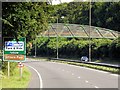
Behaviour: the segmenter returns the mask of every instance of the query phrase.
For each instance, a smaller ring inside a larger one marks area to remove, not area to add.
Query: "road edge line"
[[[36,69],[29,65],[25,65],[33,69],[37,74],[39,78],[40,84],[39,83],[40,88],[43,88],[43,84],[41,75],[40,74]]]

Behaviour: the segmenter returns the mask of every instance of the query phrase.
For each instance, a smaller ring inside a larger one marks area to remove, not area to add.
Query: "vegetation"
[[[2,11],[2,27],[4,32],[3,33],[3,37],[15,37],[17,39],[21,37],[25,37],[27,38],[27,42],[32,42],[36,36],[40,32],[47,29],[47,15],[44,10],[44,8],[46,5],[46,3],[42,2],[38,2],[34,3],[30,2],[3,2],[2,7],[3,8]]]
[[[92,39],[91,42],[92,55],[92,59],[101,60],[108,60],[108,58],[110,62],[111,59],[114,59],[114,61],[118,61],[119,63],[119,60],[120,56],[118,55],[120,52],[119,50],[120,48],[118,41],[118,39],[114,40],[108,39]],[[88,39],[80,39],[64,38],[60,38],[59,36],[58,50],[59,48],[59,57],[62,58],[79,58],[80,60],[81,56],[88,56],[88,53],[89,43]],[[49,38],[51,39],[45,38],[38,38],[36,39],[37,43],[37,46],[36,44],[37,50],[37,56],[43,56],[56,57],[56,38]],[[35,48],[34,45],[30,55],[34,55],[36,53],[34,53]]]
[[[50,5],[44,2],[3,2],[2,5],[2,23],[3,37],[16,37],[14,38],[18,39],[21,37],[26,37],[27,41],[27,55],[34,55],[35,46],[34,45],[36,36],[41,32],[47,29],[48,29],[48,24],[51,23],[56,23],[57,17],[59,23],[69,23],[87,25],[89,24],[89,3],[87,2],[76,2],[66,3],[58,5]],[[119,26],[120,20],[120,2],[92,2],[92,25],[95,26],[102,27],[115,30],[118,31],[120,30],[120,24]],[[92,44],[92,57],[93,59],[97,59],[99,60],[103,58],[115,59],[116,60],[120,58],[119,54],[120,52],[120,38],[119,38],[115,40],[114,41],[109,39],[92,39],[91,46]],[[75,57],[79,58],[84,55],[88,56],[88,49],[89,41],[86,39],[81,39],[63,38],[59,38],[59,57]],[[50,38],[52,39],[44,38],[40,38],[38,39],[37,40],[37,55],[46,56],[48,55],[52,57],[56,57],[56,38]],[[11,65],[11,75],[14,75],[16,64],[14,63],[12,64]],[[4,74],[6,74],[6,70],[7,64],[5,61],[2,68]],[[64,19],[60,18],[60,17],[64,16],[65,18]]]
[[[22,37],[26,37],[28,42],[33,42],[36,36],[37,35],[42,31],[47,29],[48,27],[48,23],[53,23],[57,22],[56,19],[57,16],[58,18],[59,23],[70,23],[77,24],[88,25],[89,23],[89,2],[76,2],[66,3],[58,5],[50,5],[44,2],[3,2],[2,5],[2,28],[4,32],[3,33],[3,37],[15,37],[17,38]],[[107,28],[119,31],[120,26],[119,23],[120,16],[119,18],[120,12],[120,2],[93,2],[92,5],[92,25],[95,26]],[[64,16],[65,17],[64,19],[60,18],[60,17]],[[9,34],[10,33],[12,34]]]
[[[110,67],[98,65],[95,65],[83,63],[78,62],[80,63],[76,62],[72,62],[68,60],[65,61],[61,59],[59,60],[54,60],[40,57],[36,57],[32,58],[34,57],[28,57],[32,59],[33,60],[35,60],[48,61],[61,63],[74,65],[79,66],[90,68],[104,71],[110,72],[116,74],[120,74],[120,69],[118,68]]]
[[[66,61],[52,60],[50,61],[57,62],[68,64],[80,66],[91,68],[95,69],[109,72],[117,74],[120,74],[120,70],[117,68],[110,67],[97,65],[86,64],[84,63],[79,63]]]
[[[7,77],[8,73],[7,69],[8,71],[7,67],[8,69],[7,64],[7,62],[3,62],[2,67],[2,71],[0,71],[0,75],[1,77],[0,82],[2,83],[1,87],[2,85],[2,88],[16,88],[16,89],[17,90],[17,88],[22,88],[26,88],[30,80],[31,73],[30,72],[27,67],[23,67],[23,76],[21,80],[20,76],[20,72],[18,66],[17,68],[17,63],[16,62],[12,62],[12,64],[10,61],[10,77],[9,78]]]
[[[25,66],[23,69],[23,77],[21,78],[20,79],[19,68],[16,67],[13,73],[14,74],[9,77],[9,78],[6,76],[2,77],[2,88],[10,88],[8,89],[13,88],[17,88],[15,89],[18,90],[18,88],[25,88],[27,87],[30,80],[31,73],[29,71]],[[11,89],[11,90],[12,90],[13,89]],[[23,90],[24,89],[22,89],[22,90]]]
[[[15,68],[17,67],[17,63],[16,62],[12,62],[11,64],[10,62],[10,74],[13,75],[14,73]],[[3,75],[7,75],[8,62],[3,62],[2,67],[2,72],[5,74]]]
[[[89,23],[89,2],[75,2],[67,3],[56,5],[50,5],[44,2],[3,2],[2,7],[2,17],[3,33],[3,37],[13,37],[17,38],[22,37],[26,37],[27,39],[27,51],[28,55],[33,55],[34,48],[35,38],[39,33],[47,29],[49,23],[56,23],[57,21],[56,17],[58,17],[59,24],[60,23],[72,23],[77,24],[88,25]],[[92,5],[92,25],[111,29],[119,31],[120,30],[119,19],[120,12],[119,6],[120,8],[120,2],[93,2]],[[83,55],[88,55],[88,40],[77,39],[79,40],[71,39],[71,40],[63,38],[59,40],[59,50],[60,56],[69,56],[74,55],[78,57],[80,57]],[[96,56],[94,58],[104,57],[117,58],[120,56],[118,55],[120,46],[117,41],[117,40],[112,42],[112,40],[104,39],[99,40],[95,39],[92,43],[92,56]],[[56,50],[56,39],[47,39],[43,38],[45,39],[40,39],[37,44],[37,52],[39,55],[43,55],[48,54],[52,56],[55,56]],[[65,18],[64,19],[60,18],[60,17],[64,16]],[[46,50],[48,50],[47,52],[46,54]],[[32,53],[31,51],[32,48]]]
[[[112,29],[118,31],[120,31],[119,21],[120,17],[119,18],[120,14],[120,2],[93,2],[91,3],[92,7],[91,9],[92,16],[91,14],[92,18],[92,26],[96,26],[105,28]],[[49,10],[52,10],[50,14],[53,17],[57,17],[55,16],[59,17],[59,20],[58,21],[60,22],[76,24],[88,25],[89,23],[89,11],[90,7],[89,6],[89,2],[72,2],[67,4],[65,3],[66,4],[55,5],[54,7],[50,7],[51,9]],[[57,19],[53,18],[51,19],[51,23],[56,22],[56,20]],[[61,17],[63,16],[66,18],[62,19],[60,17]]]

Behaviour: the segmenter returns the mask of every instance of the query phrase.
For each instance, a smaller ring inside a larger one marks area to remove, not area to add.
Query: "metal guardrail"
[[[66,61],[73,62],[82,63],[95,65],[104,66],[116,68],[120,68],[120,65],[116,65],[104,63],[100,63],[92,62],[83,62],[79,60],[73,60],[60,58],[56,59],[58,58],[50,58],[50,60],[55,60]]]

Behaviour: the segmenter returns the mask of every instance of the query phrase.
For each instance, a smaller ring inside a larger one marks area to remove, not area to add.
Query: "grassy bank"
[[[110,72],[116,74],[120,74],[120,69],[111,67],[103,66],[98,65],[94,65],[82,63],[73,62],[65,61],[51,60],[53,62],[58,62],[68,64],[80,66],[91,68],[104,71]]]
[[[16,67],[15,71],[14,69],[14,74],[8,78],[9,77],[5,76],[2,78],[2,88],[16,88],[16,89],[17,90],[17,88],[28,88],[27,87],[30,80],[31,74],[27,67],[23,67],[23,76],[21,80],[20,75],[19,68]]]

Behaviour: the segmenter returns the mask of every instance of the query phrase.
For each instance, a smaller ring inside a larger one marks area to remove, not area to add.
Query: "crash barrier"
[[[120,65],[116,65],[104,63],[100,63],[92,62],[85,62],[78,60],[65,59],[61,58],[49,58],[49,60],[55,60],[66,61],[73,62],[82,63],[94,65],[104,66],[111,67],[119,69],[120,67]]]

